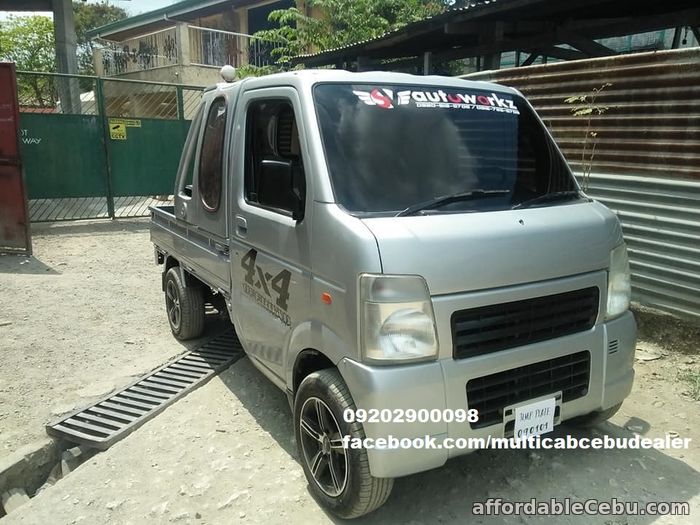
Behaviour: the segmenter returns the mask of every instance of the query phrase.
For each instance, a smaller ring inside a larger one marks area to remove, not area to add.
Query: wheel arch
[[[333,368],[337,368],[333,361],[321,351],[311,348],[306,348],[297,354],[292,370],[292,380],[288,387],[291,387],[292,394],[297,392],[299,386],[305,377],[314,372],[325,369]]]

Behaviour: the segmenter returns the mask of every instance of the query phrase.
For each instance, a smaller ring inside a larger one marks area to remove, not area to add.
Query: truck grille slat
[[[544,341],[584,331],[593,327],[598,314],[599,291],[597,286],[583,289],[530,299],[457,311],[452,316],[453,358],[458,359],[476,356]]]
[[[467,400],[469,409],[478,409],[480,419],[475,423],[470,423],[472,428],[480,428],[503,422],[503,409],[508,406],[549,394],[562,391],[562,401],[566,402],[585,396],[588,391],[590,375],[590,354],[587,350],[578,353],[539,362],[469,380],[466,386]]]

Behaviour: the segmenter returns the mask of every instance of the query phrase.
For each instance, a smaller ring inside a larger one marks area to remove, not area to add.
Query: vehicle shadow
[[[0,257],[0,273],[24,274],[45,275],[58,275],[61,273],[47,265],[35,257],[31,256],[12,254],[2,254]]]
[[[482,450],[450,460],[441,468],[397,479],[391,496],[385,505],[372,514],[351,522],[355,524],[384,524],[483,523],[514,524],[550,522],[559,524],[594,525],[641,525],[654,523],[695,524],[700,511],[700,473],[685,463],[658,450],[583,450],[570,450]],[[664,522],[657,516],[538,516],[489,516],[473,515],[473,503],[485,502],[490,498],[500,498],[508,502],[550,501],[553,497],[562,502],[565,498],[583,502],[589,499],[604,501],[637,502],[641,505],[650,502],[690,502],[690,516],[668,516]],[[240,401],[261,427],[272,436],[289,455],[299,462],[293,435],[292,415],[285,394],[271,383],[244,357],[218,377]],[[595,437],[606,434],[612,437],[630,437],[634,434],[616,425],[606,423],[594,429],[582,430],[561,425],[551,436]],[[334,523],[350,523],[327,514]]]

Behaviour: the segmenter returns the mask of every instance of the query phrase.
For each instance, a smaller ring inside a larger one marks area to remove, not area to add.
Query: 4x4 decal
[[[241,258],[241,266],[245,271],[243,287],[243,292],[287,326],[291,326],[289,315],[287,314],[291,274],[290,270],[282,270],[274,276],[256,264],[257,253],[256,249],[251,249]]]

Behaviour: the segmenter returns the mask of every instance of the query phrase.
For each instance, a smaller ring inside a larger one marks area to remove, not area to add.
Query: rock
[[[53,468],[50,472],[46,482],[52,485],[56,483],[57,481],[61,479],[62,475],[62,467],[59,461]]]
[[[232,504],[242,496],[250,494],[249,493],[249,491],[245,490],[243,491],[234,493],[224,502],[220,504],[217,508],[220,510],[230,507]]]
[[[158,517],[163,516],[168,510],[169,501],[166,501],[162,503],[153,507],[152,508],[150,512],[151,517]]]
[[[660,359],[662,355],[652,353],[644,350],[637,348],[635,355],[635,360],[646,362]]]
[[[679,437],[679,433],[675,431],[671,430],[667,431],[666,430],[666,435],[670,436],[668,437],[674,438]]]
[[[240,512],[239,514],[239,518],[241,518],[241,519],[246,517],[246,513],[244,512]]]
[[[11,489],[3,493],[2,498],[2,505],[5,510],[7,514],[17,509],[29,501],[29,497],[24,489],[15,488],[17,489]]]
[[[195,518],[197,519],[201,519],[202,517],[202,515],[198,512],[196,513],[195,514]]]
[[[105,382],[103,383],[97,383],[89,385],[77,391],[77,394],[82,397],[103,397],[109,394],[115,390],[115,385],[111,382]]]
[[[75,408],[75,404],[63,404],[65,405],[60,405],[56,406],[51,409],[51,414],[55,416],[59,416],[65,414],[74,410]]]
[[[633,432],[638,433],[642,433],[644,429],[643,428],[641,425],[626,425],[625,428],[630,431]]]
[[[115,500],[113,501],[109,502],[104,506],[109,510],[114,510],[121,506],[124,502],[124,500]]]
[[[11,321],[6,321],[0,320],[0,327],[9,326],[13,324]]]

